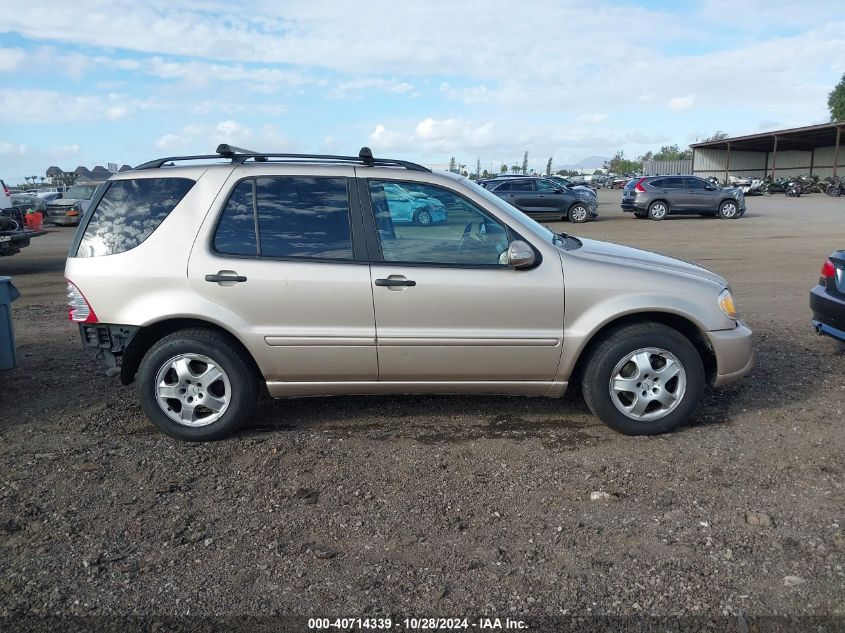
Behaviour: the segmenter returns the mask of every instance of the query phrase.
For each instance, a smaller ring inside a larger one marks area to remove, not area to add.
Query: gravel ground
[[[708,392],[690,424],[674,433],[654,438],[628,438],[612,432],[591,416],[576,392],[561,400],[473,397],[365,397],[264,402],[249,429],[227,441],[202,445],[179,443],[160,434],[144,418],[132,387],[123,387],[80,347],[76,328],[65,320],[62,268],[70,231],[53,230],[19,255],[0,260],[0,274],[11,274],[24,296],[13,305],[20,368],[0,375],[0,614],[11,627],[23,616],[348,616],[352,617],[489,615],[498,617],[591,616],[698,616],[738,618],[771,615],[836,617],[826,626],[845,627],[845,496],[844,477],[845,348],[812,332],[806,298],[825,256],[839,246],[845,202],[819,196],[750,198],[747,217],[734,222],[697,218],[639,221],[618,211],[619,191],[601,191],[601,220],[577,227],[555,225],[557,229],[646,248],[700,263],[728,277],[757,339],[758,366],[750,377],[723,390]]]

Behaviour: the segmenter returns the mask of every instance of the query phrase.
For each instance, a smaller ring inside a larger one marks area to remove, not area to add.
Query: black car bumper
[[[646,209],[636,204],[634,200],[623,200],[621,204],[622,211],[627,212],[641,211],[645,211]]]
[[[819,334],[823,334],[845,342],[845,300],[829,294],[824,286],[819,285],[813,288],[810,293],[810,306],[813,313],[812,323]]]

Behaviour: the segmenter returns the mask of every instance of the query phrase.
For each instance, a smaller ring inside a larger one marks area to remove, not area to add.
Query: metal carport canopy
[[[842,133],[845,128],[845,121],[830,123],[761,133],[691,144],[691,149],[725,149],[728,153],[727,163],[725,167],[726,177],[730,164],[730,151],[746,151],[769,152],[774,153],[771,171],[774,178],[776,156],[777,152],[790,150],[805,151],[812,151],[818,148],[834,146],[835,150],[832,168],[834,177],[836,176],[840,153],[840,145],[842,141]],[[812,172],[812,162],[810,167]]]

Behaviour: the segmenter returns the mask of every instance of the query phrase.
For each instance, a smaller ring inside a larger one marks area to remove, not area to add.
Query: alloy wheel
[[[201,354],[188,353],[175,356],[163,363],[157,373],[154,387],[157,402],[164,413],[172,420],[179,424],[191,427],[199,427],[211,424],[220,418],[228,408],[232,395],[230,381],[225,371],[212,359]]]
[[[686,371],[676,356],[665,350],[653,347],[636,350],[628,354],[616,364],[611,374],[609,385],[611,399],[615,407],[628,418],[644,422],[662,418],[675,409],[682,400],[686,391],[687,382]]]

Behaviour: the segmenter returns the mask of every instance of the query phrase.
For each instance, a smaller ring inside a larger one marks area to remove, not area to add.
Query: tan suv
[[[81,223],[66,264],[71,319],[79,324],[84,345],[99,350],[127,385],[136,379],[142,408],[159,429],[183,440],[213,440],[230,434],[249,418],[263,385],[272,397],[413,393],[512,394],[559,397],[576,378],[590,409],[610,427],[627,434],[655,434],[677,427],[694,411],[706,384],[718,387],[746,375],[753,363],[752,334],[739,318],[725,279],[693,264],[631,248],[553,233],[493,194],[454,173],[437,173],[405,161],[374,159],[367,147],[356,157],[259,154],[221,144],[215,155],[164,158],[114,176],[97,194]],[[401,222],[386,191],[394,182],[420,200],[439,201],[449,209],[444,222],[426,224]]]

